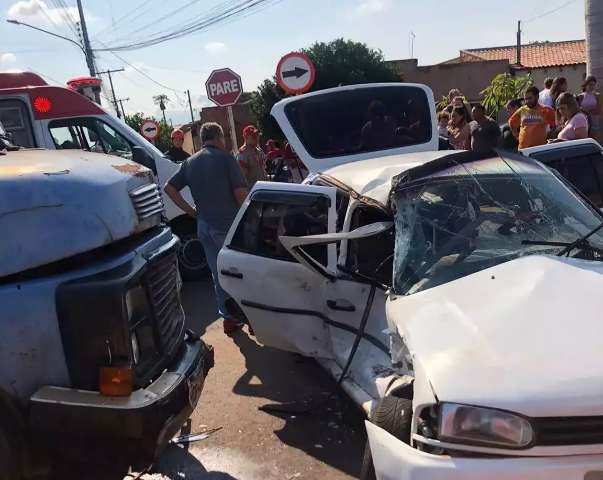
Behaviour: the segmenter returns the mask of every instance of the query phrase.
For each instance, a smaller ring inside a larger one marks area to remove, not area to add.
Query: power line
[[[153,11],[150,5],[154,0],[143,0],[130,10],[123,15],[114,20],[112,24],[106,27],[101,30],[95,35],[95,39],[104,33],[114,31],[118,29],[120,23],[129,18],[134,14],[138,12],[140,13],[137,19],[140,18]]]
[[[545,12],[541,14],[535,16],[529,19],[524,21],[523,23],[530,23],[537,20],[545,17],[557,12],[578,1],[579,0],[569,0],[563,4],[551,10]]]
[[[133,35],[144,30],[150,30],[157,25],[160,25],[162,21],[182,11],[198,1],[199,0],[190,0],[187,3],[148,24],[142,26],[133,31],[129,31],[114,41],[114,43],[124,42],[127,40],[131,42],[137,40],[135,37],[133,40]],[[184,28],[198,20],[212,14],[218,14],[230,6],[241,0],[228,0],[211,8],[207,11],[193,18],[191,22],[183,24],[177,28]],[[175,26],[170,27],[170,28],[152,31],[143,37],[139,37],[139,39],[149,38],[155,36],[162,35],[170,32]],[[141,14],[138,18],[142,18]]]
[[[184,10],[190,7],[194,4],[199,2],[201,0],[190,0],[185,4],[178,8],[173,10],[169,13],[157,19],[150,23],[137,28],[129,33],[128,36],[130,36],[142,31],[146,30],[172,17],[177,14],[181,14],[183,10]]]
[[[72,33],[77,36],[77,32],[74,21],[69,13],[69,7],[61,0],[50,0],[55,9],[63,20],[65,24]]]
[[[190,34],[198,32],[216,24],[225,22],[227,20],[247,14],[254,10],[257,12],[262,5],[266,8],[282,1],[283,0],[245,0],[230,8],[218,14],[200,20],[171,32],[129,44],[115,45],[96,50],[101,51],[119,51],[134,50],[144,48],[162,43],[172,39],[181,38]]]
[[[62,29],[59,26],[53,19],[50,15],[48,7],[46,4],[40,6],[40,10],[45,17],[54,28],[58,30]],[[70,35],[69,31],[67,30],[63,30],[65,32],[69,35]]]
[[[162,88],[166,89],[175,93],[178,99],[178,93],[183,94],[185,90],[180,90],[174,89],[157,81],[145,72],[123,58],[123,57],[112,51],[109,51],[111,54],[124,63],[143,76],[153,83]],[[103,42],[98,42],[101,43]]]

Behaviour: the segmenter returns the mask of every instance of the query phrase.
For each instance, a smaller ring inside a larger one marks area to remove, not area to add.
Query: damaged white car
[[[346,87],[288,99],[276,105],[272,112],[302,160],[315,172],[304,185],[257,183],[233,224],[219,258],[220,283],[243,309],[261,343],[316,358],[366,411],[369,442],[362,475],[366,479],[492,479],[603,480],[603,341],[599,326],[603,300],[600,291],[603,280],[603,216],[559,176],[532,159],[500,152],[488,154],[436,152],[433,94],[424,86],[401,84]]]

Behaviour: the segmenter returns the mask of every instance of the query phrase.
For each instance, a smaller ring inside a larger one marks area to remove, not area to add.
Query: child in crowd
[[[442,137],[448,140],[449,136],[448,127],[450,120],[450,115],[446,110],[438,112],[438,133],[439,137]]]

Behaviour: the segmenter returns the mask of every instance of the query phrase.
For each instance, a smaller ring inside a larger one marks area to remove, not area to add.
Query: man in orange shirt
[[[552,108],[545,106],[539,104],[539,89],[534,86],[527,89],[524,96],[525,101],[525,105],[518,109],[511,117],[509,121],[509,125],[514,135],[519,141],[519,149],[546,144],[548,131],[556,126],[555,117],[555,112]]]

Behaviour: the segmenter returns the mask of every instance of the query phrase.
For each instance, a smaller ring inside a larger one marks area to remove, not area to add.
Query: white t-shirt
[[[547,106],[551,108],[554,108],[554,103],[553,98],[550,93],[550,89],[545,89],[540,92],[539,97],[539,103],[542,105]]]

